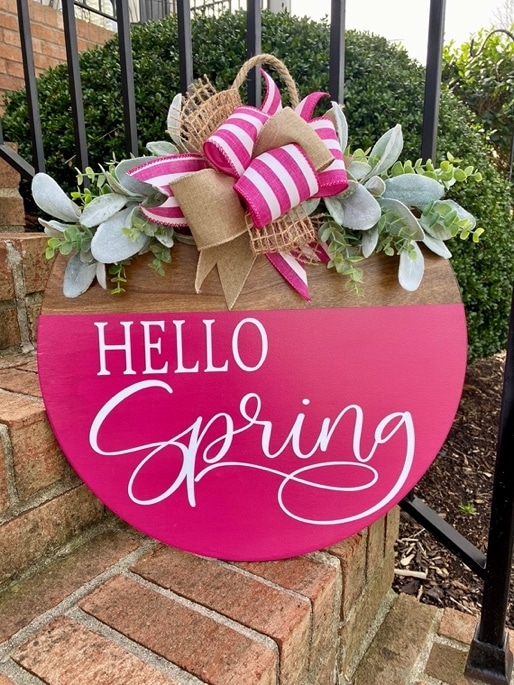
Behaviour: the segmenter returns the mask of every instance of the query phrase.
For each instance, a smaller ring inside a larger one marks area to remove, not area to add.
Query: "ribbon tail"
[[[205,249],[200,252],[197,268],[195,283],[196,292],[199,292],[205,279],[216,264],[227,307],[231,310],[238,298],[250,273],[256,257],[252,249],[248,233],[244,233],[228,243]]]
[[[288,283],[307,301],[311,301],[308,290],[307,277],[306,271],[302,264],[290,254],[285,252],[266,253],[266,257]]]

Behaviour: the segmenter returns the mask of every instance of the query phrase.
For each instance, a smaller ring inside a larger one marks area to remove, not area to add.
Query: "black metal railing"
[[[488,541],[487,554],[483,553],[412,493],[401,502],[401,507],[466,564],[483,582],[483,596],[480,620],[469,653],[466,674],[496,685],[508,685],[512,672],[512,657],[505,628],[512,560],[514,528],[514,383],[514,299],[513,295],[503,392]],[[0,156],[28,179],[45,168],[45,163],[33,57],[28,5],[33,0],[17,0],[17,4],[32,145],[32,160],[25,160],[4,143],[0,125]],[[435,159],[441,74],[441,61],[446,0],[430,0],[430,11],[423,124],[422,157]],[[137,153],[137,123],[133,80],[129,9],[126,0],[114,0],[113,10],[118,27],[124,118],[125,146],[127,154]],[[73,0],[62,0],[63,14],[77,158],[77,165],[83,168],[87,165],[88,155],[84,121]],[[344,82],[345,0],[331,0],[331,14],[329,88],[332,99],[343,103]],[[193,78],[191,27],[191,12],[194,8],[188,0],[173,0],[177,14],[181,88],[184,92]],[[261,51],[261,0],[247,0],[247,56],[251,57]],[[249,82],[249,99],[251,104],[258,104],[260,94],[256,78]]]

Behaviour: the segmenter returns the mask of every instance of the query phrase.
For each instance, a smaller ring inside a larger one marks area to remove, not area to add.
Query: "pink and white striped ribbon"
[[[260,69],[261,76],[264,78],[266,89],[265,95],[262,102],[260,111],[271,116],[283,108],[282,107],[281,96],[280,91],[272,78],[262,69]]]
[[[250,163],[255,144],[264,124],[270,117],[256,108],[248,106],[241,106],[236,109],[218,128],[203,145],[203,153],[214,168],[237,179],[241,176]]]
[[[294,256],[286,252],[266,253],[266,257],[282,276],[305,300],[310,301],[307,279],[307,275],[304,267]]]
[[[161,191],[167,198],[165,202],[156,207],[147,207],[140,205],[141,212],[151,221],[157,224],[177,228],[187,226],[187,222],[177,201],[172,192],[169,184],[186,175],[209,167],[200,154],[189,154],[173,155],[159,157],[129,170],[128,175],[138,180],[149,184]]]
[[[310,161],[298,145],[294,144],[290,144],[270,150],[253,159],[250,164],[236,183],[234,189],[246,203],[252,218],[255,228],[260,229],[317,193],[319,188],[316,172]]]

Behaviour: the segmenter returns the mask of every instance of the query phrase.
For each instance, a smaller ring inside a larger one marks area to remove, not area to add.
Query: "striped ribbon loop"
[[[137,180],[151,185],[167,196],[166,201],[157,207],[146,207],[142,204],[140,210],[150,221],[163,226],[178,228],[187,226],[187,222],[179,205],[171,190],[170,183],[177,180],[185,175],[199,171],[208,167],[204,159],[199,155],[192,153],[191,154],[171,155],[155,158],[131,169],[127,174]]]
[[[319,190],[316,196],[321,198],[336,195],[344,191],[348,185],[344,160],[338,137],[333,122],[327,117],[321,117],[311,120],[309,124],[324,143],[334,158],[334,160],[328,168],[318,174]]]
[[[281,147],[270,150],[253,159],[239,180],[234,184],[234,189],[245,202],[251,215],[255,228],[260,229],[317,193],[319,189],[317,174],[310,161],[297,144],[288,144]]]
[[[203,153],[213,167],[222,172],[235,178],[239,178],[244,172],[250,163],[255,143],[265,122],[269,119],[269,115],[253,107],[247,106],[241,106],[236,109],[218,128],[207,140],[203,146]]]
[[[271,116],[276,113],[282,108],[281,95],[279,90],[274,80],[262,69],[259,70],[264,79],[266,87],[266,91],[260,108],[262,112]]]

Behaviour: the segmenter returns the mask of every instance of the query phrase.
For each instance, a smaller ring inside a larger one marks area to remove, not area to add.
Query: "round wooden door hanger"
[[[42,391],[50,422],[64,453],[82,479],[107,506],[128,523],[163,542],[191,552],[231,560],[273,560],[317,550],[354,534],[385,514],[416,484],[440,450],[454,419],[462,389],[466,362],[466,321],[453,273],[446,259],[427,257],[426,274],[419,290],[409,294],[396,284],[395,260],[378,256],[366,261],[362,296],[347,292],[338,275],[317,267],[308,267],[312,302],[303,302],[264,258],[258,259],[232,312],[227,310],[215,269],[205,281],[201,295],[193,294],[197,249],[178,244],[165,278],[156,275],[140,260],[131,267],[129,293],[113,298],[96,285],[75,301],[61,296],[63,259],[57,259],[48,287],[39,324],[38,360]]]

